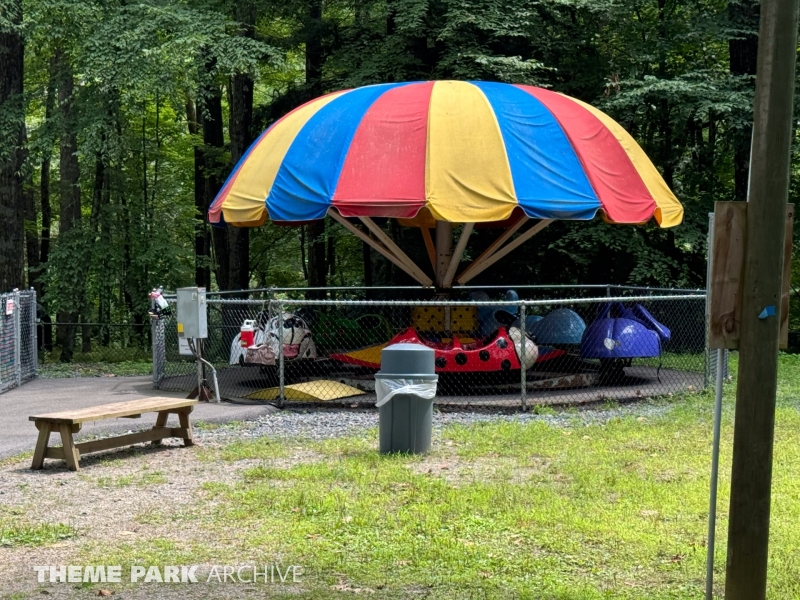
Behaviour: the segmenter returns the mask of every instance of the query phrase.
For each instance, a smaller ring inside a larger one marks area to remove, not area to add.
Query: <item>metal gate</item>
[[[28,291],[17,291],[0,295],[0,393],[19,386],[37,375],[38,365],[37,348],[36,293],[33,289]]]

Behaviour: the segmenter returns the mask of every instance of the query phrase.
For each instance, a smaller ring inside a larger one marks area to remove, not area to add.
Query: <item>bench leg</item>
[[[49,442],[49,439],[51,431],[51,424],[48,422],[37,422],[39,434],[32,462],[31,469],[40,469],[43,467],[43,463]]]
[[[165,411],[161,411],[158,413],[157,420],[155,426],[156,428],[161,427],[166,427],[169,414],[169,412]],[[161,446],[163,441],[162,439],[158,439],[151,442],[152,446]]]
[[[178,413],[180,426],[183,430],[184,428],[187,432],[187,436],[183,438],[184,442],[184,446],[194,446],[193,437],[193,432],[191,423],[189,418],[189,414],[192,410],[193,407],[190,406]]]
[[[72,427],[67,424],[60,424],[60,430],[65,461],[69,470],[75,471],[79,471],[79,452],[75,447],[72,436]]]

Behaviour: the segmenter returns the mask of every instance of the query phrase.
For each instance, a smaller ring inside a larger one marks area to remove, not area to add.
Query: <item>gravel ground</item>
[[[250,421],[198,432],[199,439],[207,443],[221,444],[236,440],[266,436],[272,438],[298,438],[317,440],[346,436],[361,433],[368,429],[378,427],[378,412],[373,409],[311,409],[305,410],[292,408],[265,415]],[[601,424],[615,419],[629,416],[649,418],[660,416],[671,410],[672,405],[661,401],[642,401],[634,403],[604,407],[593,406],[551,411],[539,415],[533,412],[518,413],[464,412],[435,411],[433,419],[434,432],[439,432],[445,427],[455,424],[466,425],[479,422],[503,421],[520,423],[543,422],[558,427],[578,427],[590,424]]]

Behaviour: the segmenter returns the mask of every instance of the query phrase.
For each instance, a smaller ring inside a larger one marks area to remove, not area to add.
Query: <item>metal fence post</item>
[[[525,361],[526,361],[526,345],[527,341],[526,326],[526,306],[521,303],[518,312],[519,316],[521,337],[520,352],[520,369],[521,375],[520,379],[521,389],[521,406],[523,411],[527,411],[527,373]]]
[[[37,326],[37,295],[35,289],[31,287],[30,291],[31,299],[30,325],[31,333],[31,352],[32,370],[34,378],[38,376],[38,349]]]
[[[151,320],[151,340],[152,362],[152,367],[153,389],[159,389],[159,385],[164,373],[166,359],[165,336],[165,328],[163,319],[159,317]],[[155,309],[155,301],[151,301],[151,308]]]
[[[720,367],[717,364],[717,355],[710,350],[708,346],[710,327],[710,282],[712,269],[714,213],[708,213],[707,257],[706,299],[705,300],[705,344],[704,357],[705,361],[704,370],[705,374],[704,379],[704,388],[708,388],[712,383],[715,378],[716,370]]]
[[[283,344],[284,333],[283,304],[279,300],[277,303],[278,312],[277,316],[278,320],[279,339],[278,340],[278,365],[279,387],[279,407],[283,407],[285,402],[285,384],[284,361],[284,342]]]
[[[152,366],[152,379],[153,389],[158,389],[158,364],[157,341],[157,329],[158,319],[151,318],[151,344]],[[151,298],[150,305],[151,311],[155,309],[155,301]]]
[[[204,363],[199,359],[203,357],[204,345],[205,340],[198,338],[192,340],[196,348],[196,373],[197,381],[198,399],[208,401],[208,397],[203,395],[203,391],[205,379]]]
[[[19,292],[14,292],[12,296],[14,304],[13,322],[14,332],[14,376],[17,387],[21,386],[22,380],[21,357],[21,325],[20,320],[21,316],[20,297]]]

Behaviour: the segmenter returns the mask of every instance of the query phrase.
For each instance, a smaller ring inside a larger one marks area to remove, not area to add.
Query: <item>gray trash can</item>
[[[432,409],[438,377],[435,373],[435,354],[433,350],[418,344],[401,343],[384,348],[381,353],[381,370],[375,375],[379,412],[379,448],[381,453],[399,452],[404,453],[425,453],[431,449]]]

